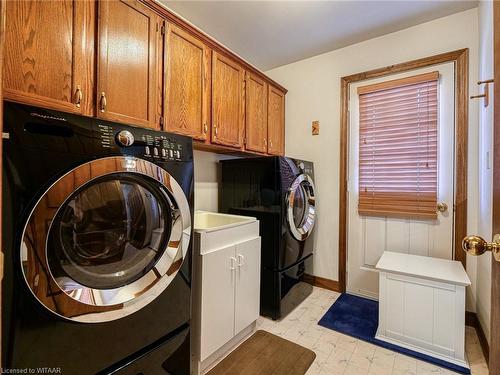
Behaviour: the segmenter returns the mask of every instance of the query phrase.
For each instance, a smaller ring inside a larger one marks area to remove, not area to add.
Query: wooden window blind
[[[424,74],[362,87],[358,88],[360,137],[359,156],[359,196],[358,211],[359,215],[408,218],[433,219],[437,218],[436,208],[437,202],[438,137],[438,72]]]

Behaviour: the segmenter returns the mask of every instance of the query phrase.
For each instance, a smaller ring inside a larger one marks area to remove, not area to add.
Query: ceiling
[[[159,0],[169,8],[226,46],[252,64],[264,71],[276,67],[409,27],[418,24],[472,8],[477,6],[477,1],[445,0],[350,1],[196,1],[181,1]]]

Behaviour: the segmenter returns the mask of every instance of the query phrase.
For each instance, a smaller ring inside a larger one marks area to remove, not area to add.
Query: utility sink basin
[[[252,217],[233,215],[202,211],[196,211],[194,217],[194,231],[212,231],[224,229],[247,224],[251,222],[255,222],[256,218]]]
[[[195,243],[196,251],[202,255],[225,248],[225,247],[230,246],[259,237],[259,221],[253,217],[225,214],[202,211],[196,211],[194,217],[194,225]]]

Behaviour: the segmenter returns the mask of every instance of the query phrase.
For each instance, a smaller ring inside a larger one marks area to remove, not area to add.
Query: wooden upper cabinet
[[[98,42],[98,51],[97,96],[96,100],[98,117],[114,121],[119,121],[151,128],[160,128],[160,120],[161,96],[158,89],[161,85],[158,65],[161,61],[161,47],[163,38],[161,31],[163,20],[147,7],[135,0],[115,0],[113,1],[99,1]]]
[[[245,116],[246,122],[246,126],[245,130],[246,134],[246,142],[245,147],[247,150],[265,153],[267,152],[267,98],[268,92],[267,83],[259,77],[251,73],[247,73],[246,78],[246,91],[245,95],[246,107]]]
[[[239,148],[243,147],[244,117],[244,81],[245,71],[238,63],[214,51],[212,58],[212,128],[211,139],[212,143]]]
[[[209,125],[210,103],[211,51],[204,43],[172,24],[168,24],[165,47],[166,52],[165,124],[165,130],[189,136],[199,140],[206,140]]]
[[[284,155],[285,141],[284,137],[285,127],[285,118],[284,114],[285,106],[285,94],[280,90],[270,85],[268,87],[268,153],[274,155]]]
[[[91,1],[66,0],[57,1],[24,0],[22,1],[6,1],[6,19],[3,73],[4,97],[12,100],[63,111],[92,115],[93,109],[93,98],[95,11],[95,3]]]

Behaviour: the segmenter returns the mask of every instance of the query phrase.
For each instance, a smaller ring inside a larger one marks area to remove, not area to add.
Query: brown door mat
[[[258,330],[248,339],[244,342],[208,373],[207,375],[277,375],[281,374],[286,375],[304,375],[317,355],[311,350],[265,331]]]

